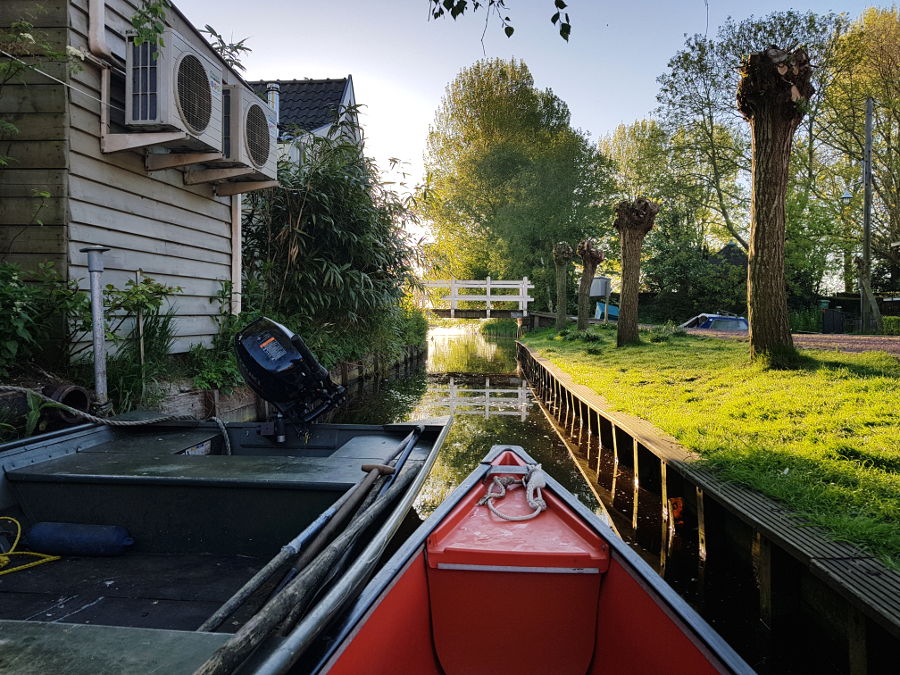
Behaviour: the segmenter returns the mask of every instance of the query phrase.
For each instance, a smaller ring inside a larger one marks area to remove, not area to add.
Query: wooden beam
[[[187,133],[181,132],[155,132],[151,133],[101,133],[101,152],[110,153],[138,149],[155,145],[184,140],[189,137]]]
[[[238,168],[208,169],[202,170],[190,170],[184,174],[184,184],[191,185],[220,181],[256,173],[256,170],[248,167],[240,167]]]
[[[151,153],[146,156],[145,165],[148,172],[171,168],[200,164],[223,159],[225,157],[220,153],[167,153],[163,154]]]
[[[254,181],[238,182],[222,183],[215,186],[216,196],[227,196],[275,187],[277,187],[281,184],[276,180],[270,180],[268,181]]]

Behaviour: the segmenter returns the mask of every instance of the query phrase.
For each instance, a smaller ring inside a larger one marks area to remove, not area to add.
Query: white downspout
[[[105,22],[106,12],[106,0],[89,0],[89,49],[92,54],[98,57],[112,60],[113,56],[106,41],[106,26]]]

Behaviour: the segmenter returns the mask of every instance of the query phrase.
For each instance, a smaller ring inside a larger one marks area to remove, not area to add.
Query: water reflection
[[[428,333],[428,359],[426,367],[429,373],[509,374],[515,374],[517,367],[514,339],[508,338],[487,337],[477,332],[477,328],[465,327],[454,327],[450,328],[436,328]]]
[[[432,404],[443,415],[476,415],[484,417],[499,416],[518,416],[522,422],[527,419],[529,408],[533,403],[526,383],[518,377],[501,376],[487,377],[466,375],[446,377],[446,384],[442,384],[437,378],[432,378],[432,382],[428,389]]]
[[[416,509],[422,517],[429,515],[475,467],[494,444],[520,445],[540,463],[546,470],[590,508],[596,510],[600,508],[567,450],[532,399],[525,381],[516,375],[515,343],[513,338],[486,337],[472,330],[441,328],[428,335],[429,356],[424,368],[406,377],[383,383],[354,397],[335,418],[334,422],[383,424],[444,416],[454,404],[456,413],[450,433],[416,504]]]

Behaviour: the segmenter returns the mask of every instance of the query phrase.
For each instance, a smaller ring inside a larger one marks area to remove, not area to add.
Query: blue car
[[[746,318],[730,314],[701,314],[694,317],[680,325],[681,328],[691,328],[724,331],[729,331],[744,332],[748,331],[749,326]]]

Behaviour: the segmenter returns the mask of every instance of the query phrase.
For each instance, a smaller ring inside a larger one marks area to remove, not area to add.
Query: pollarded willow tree
[[[582,259],[582,277],[579,285],[578,300],[577,326],[579,330],[585,330],[588,326],[588,321],[590,317],[590,289],[597,267],[604,259],[603,251],[596,247],[596,242],[589,238],[581,241],[576,248],[576,255]]]
[[[826,136],[834,125],[823,118],[823,102],[838,66],[835,60],[836,37],[846,28],[846,16],[790,10],[737,21],[728,18],[712,36],[696,35],[687,38],[684,46],[669,62],[667,71],[658,80],[661,119],[671,139],[670,164],[681,176],[696,186],[689,197],[702,212],[707,232],[723,243],[733,238],[745,251],[749,249],[749,212],[750,206],[751,132],[734,107],[735,72],[744,56],[766,45],[803,45],[816,67],[811,77],[817,91],[805,104],[806,115],[796,131],[787,187],[786,280],[790,302],[798,308],[813,303],[827,269],[840,258],[844,237],[839,216],[841,191],[827,190],[821,181],[829,174],[832,151],[827,147]]]
[[[619,232],[621,244],[622,275],[619,312],[619,318],[617,324],[617,347],[638,342],[638,300],[640,281],[640,258],[643,239],[653,226],[657,214],[660,208],[656,203],[644,198],[638,198],[632,201],[625,200],[619,203],[616,208],[615,229]]]
[[[449,84],[430,131],[426,159],[428,185],[421,206],[423,217],[431,223],[435,241],[427,250],[434,275],[462,278],[531,278],[538,287],[538,306],[553,306],[553,262],[549,252],[557,241],[577,241],[594,233],[609,212],[605,205],[612,188],[608,162],[583,134],[571,128],[569,109],[552,91],[537,89],[526,65],[522,61],[482,60],[465,69]]]
[[[567,322],[567,299],[568,265],[573,257],[573,249],[566,241],[556,242],[553,248],[552,255],[555,266],[556,310],[556,317],[555,326],[556,330],[563,330]]]
[[[803,117],[806,103],[812,94],[811,69],[807,52],[801,48],[791,51],[771,46],[766,49],[749,55],[741,68],[737,96],[737,108],[750,124],[752,139],[750,241],[748,260],[748,313],[751,358],[765,357],[774,365],[787,365],[794,353],[789,323],[784,268],[785,224],[785,201],[788,183],[790,156],[794,133]]]

